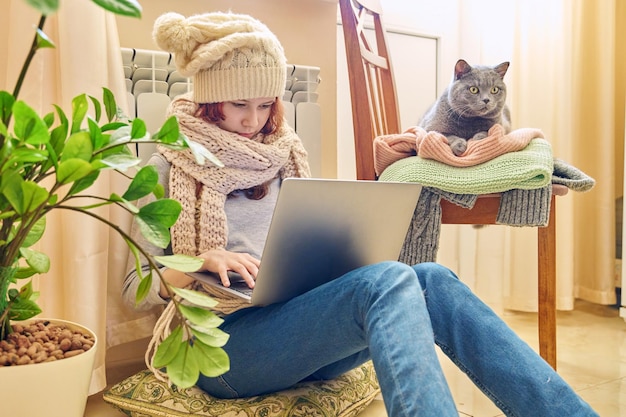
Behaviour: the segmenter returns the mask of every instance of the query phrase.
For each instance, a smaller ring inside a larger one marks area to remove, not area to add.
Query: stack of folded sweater
[[[401,134],[376,137],[374,144],[375,168],[380,181],[418,182],[424,186],[400,257],[401,261],[411,264],[436,260],[441,220],[440,198],[444,199],[463,207],[472,208],[479,194],[502,193],[496,223],[517,226],[545,226],[549,223],[552,183],[562,184],[575,191],[586,191],[594,187],[595,181],[581,171],[559,159],[553,158],[550,144],[545,140],[541,131],[536,129],[519,129],[506,134],[500,125],[494,125],[486,138],[479,140],[469,140],[466,152],[459,157],[453,154],[445,137],[437,132],[427,132],[418,127],[413,127]]]

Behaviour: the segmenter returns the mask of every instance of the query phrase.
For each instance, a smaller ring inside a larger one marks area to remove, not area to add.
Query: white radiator
[[[138,117],[144,120],[150,132],[155,132],[164,122],[166,109],[173,97],[193,89],[192,80],[181,75],[177,72],[170,54],[165,52],[130,48],[122,48],[123,67],[126,80],[128,107],[131,118]],[[321,177],[321,111],[318,102],[319,67],[296,65],[289,64],[287,68],[287,78],[283,100],[287,122],[295,129],[308,152],[312,176]],[[137,150],[138,154],[145,162],[154,151],[155,146],[151,144],[141,144]]]

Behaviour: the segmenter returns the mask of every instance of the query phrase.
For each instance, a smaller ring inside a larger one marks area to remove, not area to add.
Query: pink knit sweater
[[[374,139],[374,158],[376,175],[380,175],[388,166],[402,158],[416,155],[426,159],[433,159],[455,167],[466,167],[481,164],[505,153],[522,150],[535,138],[544,138],[542,131],[537,129],[527,128],[517,129],[506,135],[503,126],[496,124],[490,129],[486,138],[479,140],[469,139],[467,149],[461,156],[454,155],[445,136],[435,131],[428,132],[420,127],[415,126],[411,127],[401,134],[395,134],[380,136]]]

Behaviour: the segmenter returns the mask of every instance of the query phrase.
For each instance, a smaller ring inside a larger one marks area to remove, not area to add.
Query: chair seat
[[[500,202],[501,193],[492,193],[479,195],[474,206],[471,210],[461,207],[444,199],[441,200],[442,214],[441,222],[444,224],[480,224],[485,225],[492,224],[496,224],[496,218]],[[559,184],[552,184],[552,196],[565,196],[569,190],[566,186]]]

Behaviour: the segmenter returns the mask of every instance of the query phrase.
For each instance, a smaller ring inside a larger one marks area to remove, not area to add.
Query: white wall
[[[438,92],[442,91],[451,79],[455,62],[460,58],[460,42],[461,24],[460,13],[462,0],[415,0],[411,1],[401,0],[381,0],[385,18],[385,24],[395,28],[403,28],[410,31],[436,36],[440,39],[439,69],[438,78]]]

